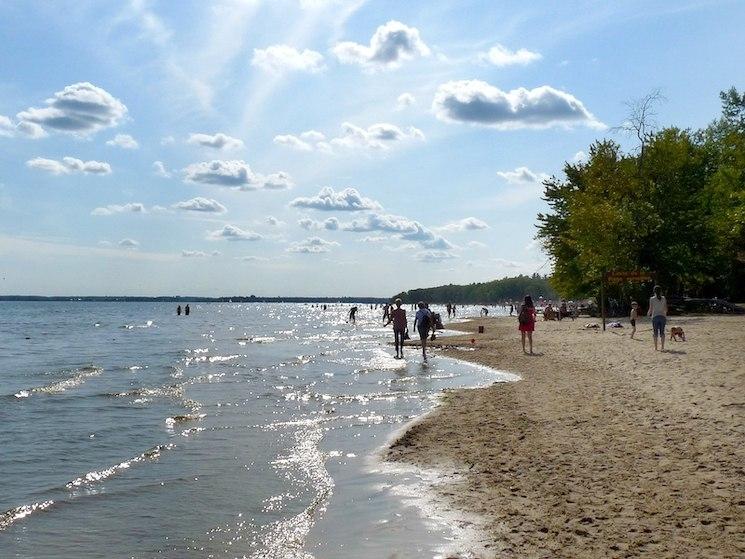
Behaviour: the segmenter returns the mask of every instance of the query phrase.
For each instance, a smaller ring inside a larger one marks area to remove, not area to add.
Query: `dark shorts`
[[[636,319],[631,319],[630,322],[631,326],[634,327],[636,326]]]
[[[424,339],[428,338],[429,334],[429,328],[424,329],[420,328],[418,328],[418,332],[420,337],[420,339]]]
[[[655,316],[652,318],[653,332],[653,337],[664,337],[665,334],[666,318],[665,316]]]

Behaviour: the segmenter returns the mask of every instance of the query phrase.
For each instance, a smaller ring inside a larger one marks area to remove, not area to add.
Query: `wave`
[[[74,370],[72,375],[67,378],[44,385],[21,390],[13,395],[17,399],[27,398],[34,394],[57,394],[85,383],[88,378],[100,375],[104,370],[99,367],[90,365],[82,367]]]
[[[4,530],[17,521],[37,512],[39,512],[49,508],[54,504],[54,500],[49,500],[26,505],[22,505],[6,511],[0,515],[0,531]]]
[[[65,488],[72,489],[87,486],[91,486],[98,482],[103,481],[130,467],[135,464],[146,461],[157,460],[161,455],[163,451],[175,448],[175,444],[161,444],[153,447],[144,452],[139,455],[120,463],[101,470],[92,471],[65,484]]]

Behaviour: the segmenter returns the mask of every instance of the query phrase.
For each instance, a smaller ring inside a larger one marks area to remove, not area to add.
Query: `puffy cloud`
[[[585,107],[583,103],[570,94],[547,86],[543,86],[532,89],[519,88],[506,92],[480,80],[450,81],[438,87],[432,106],[433,110],[439,119],[448,122],[462,122],[493,127],[500,130],[510,130],[524,128],[545,128],[553,126],[561,126],[584,125],[595,128],[605,127]]]
[[[118,246],[125,249],[130,249],[130,250],[138,248],[141,244],[139,242],[130,238],[126,238],[118,241]]]
[[[246,241],[257,241],[263,238],[260,234],[250,231],[246,231],[227,223],[222,229],[216,230],[208,233],[207,239],[210,240]]]
[[[353,232],[383,232],[397,234],[401,239],[418,242],[427,249],[448,250],[455,247],[449,241],[430,230],[417,221],[401,216],[374,213],[366,216],[362,219],[354,220],[341,226],[341,230]]]
[[[274,137],[273,141],[275,144],[282,145],[295,149],[299,151],[313,151],[313,146],[309,143],[296,136],[287,134],[288,135],[278,135]]]
[[[576,152],[572,158],[571,163],[575,164],[579,164],[584,163],[588,161],[588,157],[587,153],[581,150],[577,152]]]
[[[448,224],[440,228],[441,230],[448,231],[468,231],[489,229],[489,225],[483,221],[473,217],[468,217]]]
[[[369,69],[384,68],[394,68],[400,65],[402,61],[411,59],[417,56],[426,56],[430,55],[430,50],[420,37],[419,31],[400,22],[393,20],[379,27],[373,35],[368,46],[352,42],[341,42],[334,46],[332,51],[343,64],[357,64]]]
[[[285,223],[273,216],[267,216],[266,221],[267,224],[274,227],[278,227],[284,225],[284,224]]]
[[[298,221],[298,225],[302,228],[307,230],[322,229],[333,231],[340,229],[340,224],[338,219],[334,217],[330,217],[321,222],[313,220],[309,218],[303,218]]]
[[[273,142],[279,145],[283,145],[301,151],[319,151],[327,153],[334,153],[334,148],[345,149],[360,149],[385,150],[400,142],[425,139],[423,132],[415,127],[408,127],[404,129],[396,125],[388,123],[378,123],[365,128],[346,122],[341,125],[342,131],[340,135],[327,140],[323,134],[314,130],[303,132],[299,136],[288,134],[275,136]]]
[[[120,101],[103,89],[87,82],[81,82],[67,86],[61,91],[56,92],[52,98],[46,100],[46,107],[38,108],[30,108],[17,114],[17,118],[22,121],[35,124],[45,129],[82,135],[87,135],[103,129],[115,126],[127,116],[127,107]]]
[[[106,144],[110,146],[114,146],[119,147],[125,149],[138,149],[139,145],[137,141],[129,134],[118,134],[112,139],[107,141]]]
[[[396,109],[398,110],[402,110],[415,104],[416,104],[416,99],[411,93],[405,92],[398,96],[397,100]]]
[[[208,213],[216,213],[221,214],[227,212],[227,208],[225,206],[213,199],[209,199],[201,197],[196,197],[189,200],[179,202],[173,205],[173,208],[184,211],[190,211]]]
[[[542,58],[542,54],[522,48],[516,51],[512,51],[503,45],[497,44],[487,52],[481,54],[480,59],[490,63],[498,67],[502,67],[512,65],[527,65]]]
[[[288,173],[280,172],[264,176],[253,172],[247,163],[241,160],[214,160],[210,162],[193,163],[185,168],[185,181],[195,183],[216,185],[237,188],[241,190],[274,189],[272,190],[290,188],[293,183]]]
[[[217,133],[213,135],[198,133],[191,133],[186,143],[199,145],[204,147],[208,147],[221,150],[239,149],[244,147],[244,144],[242,140],[229,136],[223,133]]]
[[[37,169],[48,172],[55,175],[79,173],[104,175],[112,172],[111,167],[108,163],[95,161],[85,161],[70,157],[64,157],[61,161],[39,157],[25,162],[28,167]]]
[[[294,243],[286,249],[289,252],[302,253],[309,254],[330,252],[330,247],[340,245],[337,242],[325,240],[319,237],[310,237],[302,241]]]
[[[145,206],[141,203],[128,203],[123,205],[118,205],[114,204],[96,208],[92,210],[91,215],[100,216],[108,216],[120,213],[145,213],[146,211]]]
[[[289,71],[301,71],[315,73],[322,71],[324,68],[324,56],[318,52],[307,49],[300,51],[293,47],[288,45],[278,44],[262,49],[254,49],[253,58],[251,64],[264,70],[277,74]]]
[[[448,260],[457,258],[457,256],[449,252],[441,250],[431,250],[427,251],[423,251],[415,254],[415,258],[421,262],[432,263],[442,262]]]
[[[544,173],[536,173],[532,171],[527,167],[521,166],[512,171],[500,171],[496,174],[509,183],[514,184],[538,183],[550,177]]]
[[[154,161],[152,167],[153,165],[154,175],[164,178],[169,178],[172,176],[171,172],[167,169],[162,161]]]
[[[37,124],[23,121],[15,122],[10,118],[0,114],[0,137],[15,137],[19,136],[34,139],[45,137],[47,134],[42,127]]]
[[[209,255],[208,254],[202,251],[182,250],[181,255],[182,257],[187,258],[201,258],[206,257]]]
[[[374,210],[383,209],[377,201],[364,197],[355,188],[346,188],[338,192],[330,187],[323,187],[315,197],[300,197],[291,201],[290,205],[294,207],[313,209],[325,211],[355,211]]]

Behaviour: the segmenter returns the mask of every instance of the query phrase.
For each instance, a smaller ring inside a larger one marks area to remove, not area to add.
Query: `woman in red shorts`
[[[535,328],[536,316],[535,306],[530,295],[526,295],[524,301],[524,302],[518,315],[519,331],[521,332],[523,352],[527,354],[526,347],[526,334],[529,344],[529,354],[533,355],[533,346],[532,335]]]

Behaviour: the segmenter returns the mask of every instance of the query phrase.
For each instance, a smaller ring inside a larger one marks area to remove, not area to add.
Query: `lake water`
[[[392,359],[391,330],[382,327],[381,310],[361,304],[356,326],[345,322],[349,305],[332,305],[326,310],[301,304],[192,304],[190,316],[176,316],[174,303],[0,302],[0,557],[172,557],[327,558],[436,557],[452,535],[446,526],[425,517],[403,490],[418,482],[416,473],[400,474],[380,467],[375,456],[396,429],[433,406],[441,389],[510,380],[512,376],[438,356],[425,366],[413,347],[404,360]],[[478,313],[478,309],[460,307],[460,315]]]

